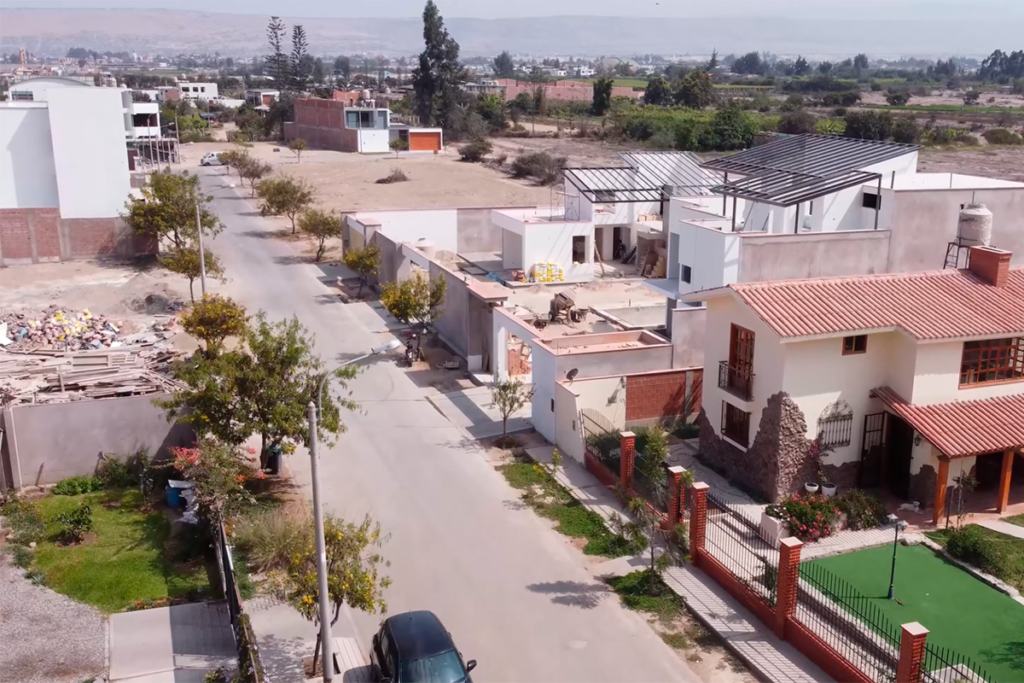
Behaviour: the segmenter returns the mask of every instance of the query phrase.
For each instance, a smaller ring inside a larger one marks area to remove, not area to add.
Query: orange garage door
[[[409,147],[410,151],[440,151],[441,145],[441,134],[438,132],[410,132],[409,137]]]

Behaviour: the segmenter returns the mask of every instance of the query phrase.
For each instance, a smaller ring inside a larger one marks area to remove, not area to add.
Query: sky
[[[445,17],[503,18],[508,17],[582,16],[701,17],[758,16],[842,19],[849,16],[852,8],[860,19],[876,16],[882,20],[908,19],[916,17],[951,18],[968,8],[972,13],[991,12],[1007,21],[1010,17],[1024,19],[1024,0],[910,0],[771,0],[730,0],[726,2],[710,2],[703,0],[543,0],[434,0]],[[293,17],[370,17],[411,18],[421,14],[425,0],[297,0],[119,0],[3,0],[2,4],[9,7],[148,9],[158,8],[261,15],[278,14]]]

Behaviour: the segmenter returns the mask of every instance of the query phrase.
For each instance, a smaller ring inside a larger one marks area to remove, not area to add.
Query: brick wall
[[[581,81],[556,81],[542,85],[545,96],[549,101],[567,101],[592,102],[593,96],[593,84]],[[497,84],[505,86],[505,101],[513,101],[521,92],[532,96],[536,91],[538,84],[512,79],[499,79]],[[635,91],[629,87],[612,87],[612,97],[627,97],[638,100],[644,93],[640,91]]]
[[[119,218],[61,219],[58,208],[0,210],[0,266],[117,256],[130,257],[156,254],[157,240],[135,235]]]
[[[790,619],[785,624],[785,640],[792,644],[834,680],[855,683],[874,683],[873,679],[867,676],[851,665],[841,656],[812,632],[794,620]]]
[[[343,100],[330,100],[315,98],[300,98],[295,100],[294,121],[285,123],[284,131],[286,142],[301,137],[313,148],[349,152],[358,152],[358,131],[344,128],[344,110],[347,102]]]
[[[626,423],[647,420],[661,419],[693,414],[698,411],[701,403],[701,392],[703,371],[699,369],[690,369],[626,376]]]

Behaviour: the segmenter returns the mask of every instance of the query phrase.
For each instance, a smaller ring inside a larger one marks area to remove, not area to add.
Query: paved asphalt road
[[[426,608],[438,613],[467,658],[480,662],[472,677],[479,682],[695,681],[699,680],[638,616],[622,608],[593,576],[581,554],[529,510],[516,509],[517,495],[485,460],[481,451],[424,399],[423,392],[391,361],[371,364],[351,386],[362,411],[344,416],[349,429],[322,457],[323,493],[329,510],[355,521],[368,511],[392,535],[385,548],[393,584],[387,594],[389,613]],[[215,198],[212,204],[227,228],[210,246],[221,258],[231,281],[226,290],[253,311],[263,308],[273,320],[295,315],[316,335],[316,349],[327,362],[343,361],[391,338],[371,330],[374,314],[364,305],[344,306],[331,296],[322,280],[328,279],[318,266],[295,258],[292,244],[266,237],[268,222],[259,217],[250,200],[228,187],[222,169],[203,170],[205,187]],[[356,636],[366,652],[380,618],[356,612],[338,622],[335,636]],[[287,462],[300,483],[309,483],[308,457],[300,450]]]

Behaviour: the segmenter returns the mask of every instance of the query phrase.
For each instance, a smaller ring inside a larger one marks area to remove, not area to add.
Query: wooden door
[[[731,325],[729,366],[739,375],[748,376],[753,373],[754,338],[754,332],[733,324]]]

